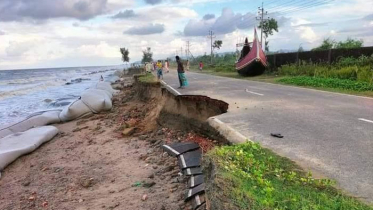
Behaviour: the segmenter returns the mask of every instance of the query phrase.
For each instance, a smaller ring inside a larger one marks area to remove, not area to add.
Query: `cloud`
[[[364,27],[366,28],[360,27],[352,27],[348,28],[345,28],[341,30],[340,30],[336,33],[344,34],[348,34],[349,36],[354,35],[351,37],[368,37],[373,36],[373,27]]]
[[[107,43],[103,41],[102,41],[98,44],[88,45],[84,45],[78,48],[77,50],[81,56],[93,57],[95,56],[108,58],[112,57],[113,58],[119,58],[120,56],[118,52],[119,48],[115,46],[111,46]]]
[[[215,15],[213,14],[207,14],[203,16],[203,20],[208,20],[216,18],[215,17]]]
[[[25,41],[23,42],[10,42],[8,47],[6,49],[7,56],[12,57],[18,57],[23,55],[35,46],[35,42],[31,41]]]
[[[318,38],[318,37],[314,31],[311,27],[300,27],[299,30],[297,30],[300,35],[301,38],[309,42],[313,42],[317,40]]]
[[[373,29],[368,29],[370,30],[364,30],[360,32],[362,33],[359,33],[355,36],[360,37],[372,37],[373,35]]]
[[[329,23],[327,22],[323,23],[309,23],[296,25],[293,27],[308,27],[306,26],[311,27],[315,27],[324,26],[328,26]]]
[[[361,31],[362,28],[354,27],[350,28],[345,28],[338,31],[338,33],[351,33],[352,31],[352,33],[356,32]]]
[[[123,32],[124,34],[137,35],[143,35],[158,34],[164,32],[165,29],[164,24],[148,24],[148,25],[137,27],[133,27],[129,29],[128,30]]]
[[[197,12],[192,9],[183,7],[174,7],[172,6],[166,7],[159,5],[157,6],[148,7],[141,9],[137,10],[138,15],[140,20],[144,21],[149,22],[149,20],[160,22],[165,22],[169,23],[171,22],[180,21],[181,18],[191,18],[198,17],[198,16]]]
[[[149,4],[153,5],[158,4],[162,2],[162,0],[145,0],[146,3]]]
[[[371,14],[366,16],[362,19],[370,21],[373,20],[373,14]]]
[[[5,35],[5,32],[1,30],[0,31],[0,36],[3,35]]]
[[[113,16],[111,17],[114,19],[124,19],[136,16],[136,13],[135,15],[134,10],[127,10],[120,12]]]
[[[64,17],[69,18],[73,18],[81,20],[87,20],[99,15],[103,14],[108,11],[108,5],[107,0],[40,0],[0,0],[0,21],[21,21],[29,19],[34,20],[44,20],[54,18],[59,18]]]
[[[218,18],[208,19],[203,18],[200,20],[190,20],[187,24],[184,29],[184,36],[203,36],[207,35],[208,30],[211,30],[215,32],[215,34],[225,34],[230,33],[238,29],[247,29],[253,27],[255,24],[255,15],[251,13],[247,13],[243,15],[239,13],[235,14],[230,8],[224,8],[221,14]]]

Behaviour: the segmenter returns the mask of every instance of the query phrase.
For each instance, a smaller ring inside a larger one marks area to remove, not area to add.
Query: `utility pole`
[[[180,57],[182,57],[183,50],[182,46],[180,52]]]
[[[263,41],[262,43],[263,35],[263,27],[264,19],[264,15],[267,15],[268,13],[268,12],[264,10],[264,4],[262,1],[262,7],[258,7],[258,11],[259,9],[258,14],[261,16],[256,18],[256,19],[260,21],[260,25],[262,26],[261,31],[261,35],[260,42],[262,47],[263,47],[262,45]]]
[[[212,64],[213,50],[213,43],[212,42],[213,38],[215,38],[213,31],[209,30],[209,36],[208,37],[211,41],[211,59],[210,63]]]
[[[186,43],[186,56],[189,61],[189,55],[190,49],[189,51],[190,47],[190,43],[188,40]]]

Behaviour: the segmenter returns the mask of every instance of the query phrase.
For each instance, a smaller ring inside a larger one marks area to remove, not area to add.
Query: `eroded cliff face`
[[[158,124],[182,130],[191,130],[195,132],[219,141],[226,143],[228,142],[214,129],[207,123],[207,119],[227,112],[229,104],[223,101],[200,95],[180,95],[176,96],[166,89],[161,86],[161,84],[156,82],[152,83],[146,83],[138,81],[138,76],[135,76],[135,82],[134,86],[136,91],[136,96],[141,100],[157,104],[152,112],[152,117],[155,118]]]

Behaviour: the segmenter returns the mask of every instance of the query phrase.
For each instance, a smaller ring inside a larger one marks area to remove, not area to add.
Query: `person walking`
[[[158,62],[156,64],[157,72],[157,76],[158,80],[163,79],[162,64],[162,63],[159,59]]]
[[[202,61],[200,61],[199,65],[199,69],[201,72],[203,68],[203,64]]]
[[[179,56],[174,57],[176,58],[177,65],[178,79],[179,79],[180,87],[178,88],[184,88],[184,87],[188,86],[188,82],[186,78],[183,64],[181,61]]]
[[[167,73],[169,73],[169,62],[170,61],[166,60],[164,65],[165,67],[166,74]]]

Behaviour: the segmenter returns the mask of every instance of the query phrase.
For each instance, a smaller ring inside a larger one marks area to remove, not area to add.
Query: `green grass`
[[[146,74],[139,76],[139,81],[145,83],[156,83],[157,81],[156,77],[151,73],[146,73]]]
[[[207,184],[207,192],[212,204],[219,206],[226,206],[217,209],[230,209],[235,210],[258,209],[273,209],[282,210],[289,209],[299,210],[303,209],[322,210],[372,210],[373,208],[361,202],[354,198],[345,195],[334,187],[333,181],[324,179],[314,179],[310,173],[306,173],[288,159],[280,157],[256,143],[249,142],[244,144],[229,146],[218,147],[206,154],[204,158],[204,162],[205,166],[213,162],[215,166],[214,171],[214,176],[215,184]]]
[[[277,80],[277,82],[287,84],[301,86],[309,87],[324,88],[329,88],[352,91],[360,92],[369,91],[373,91],[373,85],[363,82],[359,82],[345,79],[329,78],[323,78],[304,76],[295,76],[293,77],[288,77],[282,78]]]

